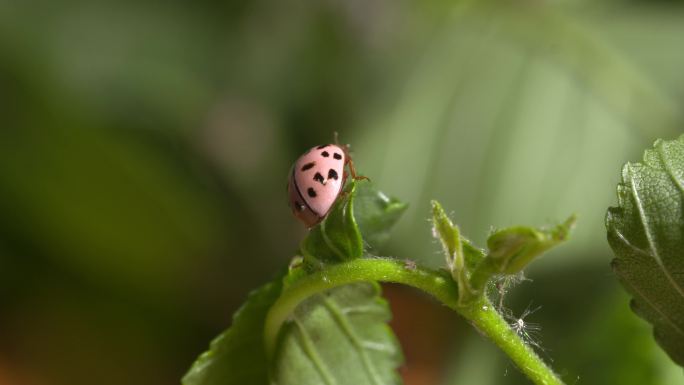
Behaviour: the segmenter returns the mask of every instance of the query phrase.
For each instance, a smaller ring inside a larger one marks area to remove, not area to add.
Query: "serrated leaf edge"
[[[649,251],[648,255],[652,257],[656,262],[668,281],[684,300],[684,289],[679,285],[676,282],[670,273],[665,267],[659,254],[654,244],[653,235],[648,223],[641,198],[636,188],[634,181],[634,176],[631,163],[627,163],[625,166],[627,176],[629,177],[629,181],[623,181],[629,184],[629,187],[637,209],[639,213],[639,218],[647,240],[649,245]],[[644,166],[649,167],[645,162]]]

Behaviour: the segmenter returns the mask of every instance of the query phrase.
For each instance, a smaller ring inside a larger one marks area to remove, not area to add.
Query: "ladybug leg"
[[[348,156],[348,164],[351,176],[353,180],[370,180],[368,177],[359,175],[356,174],[356,171],[352,160]]]
[[[369,178],[365,176],[357,175],[350,153],[349,145],[344,145],[342,147],[344,151],[346,160],[345,162],[349,167],[350,173],[353,180],[366,180],[370,181],[370,178]],[[345,181],[347,175],[345,170]]]
[[[351,174],[353,180],[366,180],[370,181],[370,179],[366,176],[356,174],[356,168],[354,167],[354,163],[351,159],[351,155],[349,155],[349,144],[344,144],[346,145],[340,146],[344,152],[345,164],[349,165],[349,171]],[[342,179],[343,186],[347,178],[347,171],[344,171],[344,179]],[[337,131],[335,131],[335,144],[339,145],[337,138]]]

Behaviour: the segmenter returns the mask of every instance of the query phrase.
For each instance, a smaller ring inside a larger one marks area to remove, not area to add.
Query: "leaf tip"
[[[567,240],[569,236],[574,229],[576,225],[578,217],[577,213],[573,213],[562,223],[557,226],[555,231],[554,238],[559,241],[563,241]]]

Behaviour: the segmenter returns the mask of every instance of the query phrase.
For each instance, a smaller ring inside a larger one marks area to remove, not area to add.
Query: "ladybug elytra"
[[[294,164],[289,177],[288,185],[289,203],[294,215],[304,223],[307,227],[311,227],[321,222],[327,215],[343,189],[347,176],[344,166],[348,165],[352,178],[357,179],[368,179],[357,176],[346,146],[341,146],[334,144],[327,144],[312,148],[300,157]]]

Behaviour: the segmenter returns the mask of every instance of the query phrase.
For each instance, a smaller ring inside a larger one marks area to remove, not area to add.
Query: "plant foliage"
[[[273,362],[269,362],[264,339],[264,324],[269,310],[291,283],[313,269],[361,257],[364,245],[359,228],[360,223],[365,235],[376,244],[386,238],[389,230],[405,209],[406,205],[376,190],[368,182],[358,183],[352,181],[346,190],[346,195],[338,201],[326,218],[310,232],[301,245],[306,264],[291,268],[285,277],[280,277],[251,294],[247,301],[234,317],[232,326],[213,341],[209,350],[200,356],[183,379],[183,385],[219,385],[242,384],[265,385],[271,383],[286,385],[327,384],[397,384],[401,381],[395,370],[402,361],[401,349],[387,323],[392,316],[387,305],[381,297],[379,285],[372,282],[359,283],[335,288],[307,299],[298,306],[280,332],[279,343]],[[359,198],[364,210],[355,215],[354,204],[358,191],[362,192]]]
[[[261,287],[250,294],[245,304],[235,313],[231,327],[217,337],[211,342],[209,350],[203,353],[195,362],[182,380],[182,385],[241,385],[245,384],[262,385],[268,385],[268,366],[266,354],[264,349],[263,332],[265,317],[270,307],[279,296],[282,288],[281,279],[276,280]]]
[[[653,325],[655,339],[676,363],[684,366],[684,137],[671,141],[657,141],[652,148],[646,151],[641,163],[627,163],[622,170],[622,180],[617,186],[618,206],[609,208],[606,218],[608,240],[615,254],[612,267],[623,286],[633,297],[631,304],[634,312]]]
[[[380,288],[378,284],[364,282],[336,288],[308,299],[297,308],[289,321],[283,328],[282,338],[274,372],[278,384],[305,385],[331,384],[344,385],[366,384],[371,385],[386,385],[402,383],[395,370],[403,361],[401,350],[392,331],[386,323],[392,317],[387,304],[380,296]]]

